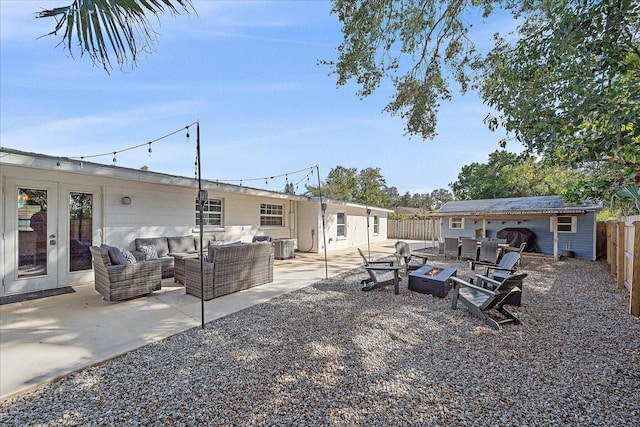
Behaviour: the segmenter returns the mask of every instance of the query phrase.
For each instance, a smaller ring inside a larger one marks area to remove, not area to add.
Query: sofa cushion
[[[107,251],[112,265],[127,265],[127,260],[124,255],[120,249],[114,246],[111,246],[104,244],[100,246]]]
[[[191,236],[171,237],[167,238],[169,253],[179,253],[192,252],[196,249],[194,236],[190,235]]]
[[[159,237],[155,238],[135,238],[136,249],[142,252],[140,246],[152,245],[155,247],[158,257],[165,257],[169,254],[169,249],[166,237]]]

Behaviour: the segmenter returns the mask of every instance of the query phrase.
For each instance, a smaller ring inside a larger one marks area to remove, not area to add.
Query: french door
[[[4,256],[5,274],[2,290],[3,295],[50,289],[91,280],[93,276],[89,246],[96,243],[100,244],[100,198],[100,187],[79,187],[51,182],[7,178],[4,198],[5,228],[5,252]]]

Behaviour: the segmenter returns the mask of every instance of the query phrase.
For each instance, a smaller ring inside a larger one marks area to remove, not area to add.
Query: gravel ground
[[[617,289],[605,263],[570,259],[556,262],[529,261],[519,269],[530,275],[524,280],[523,305],[510,310],[521,319],[522,325],[505,324],[500,331],[492,330],[460,306],[455,311],[450,308],[451,301],[409,291],[404,278],[400,295],[394,295],[392,287],[363,293],[359,281],[367,276],[364,269],[357,269],[207,324],[205,330],[197,328],[150,345],[3,403],[0,407],[0,425],[178,425],[289,426],[340,425],[376,426],[443,425],[468,426],[530,426],[567,425],[638,426],[640,421],[640,319],[628,315],[628,291]],[[460,277],[467,266],[457,262]]]

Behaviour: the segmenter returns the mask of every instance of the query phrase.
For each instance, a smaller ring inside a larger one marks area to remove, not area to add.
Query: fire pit
[[[409,278],[408,289],[417,292],[429,294],[442,298],[443,298],[447,295],[451,288],[450,279],[451,276],[455,276],[457,272],[456,269],[450,268],[430,266],[431,265],[425,265],[409,274]]]

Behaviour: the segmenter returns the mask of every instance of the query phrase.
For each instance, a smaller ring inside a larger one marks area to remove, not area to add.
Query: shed
[[[457,200],[446,203],[434,216],[441,218],[442,237],[474,237],[497,238],[500,231],[504,229],[527,229],[536,235],[537,248],[540,253],[552,255],[556,258],[563,251],[572,251],[578,258],[596,260],[596,213],[602,209],[601,205],[585,202],[578,206],[572,206],[564,202],[560,195],[545,196],[471,200]]]

